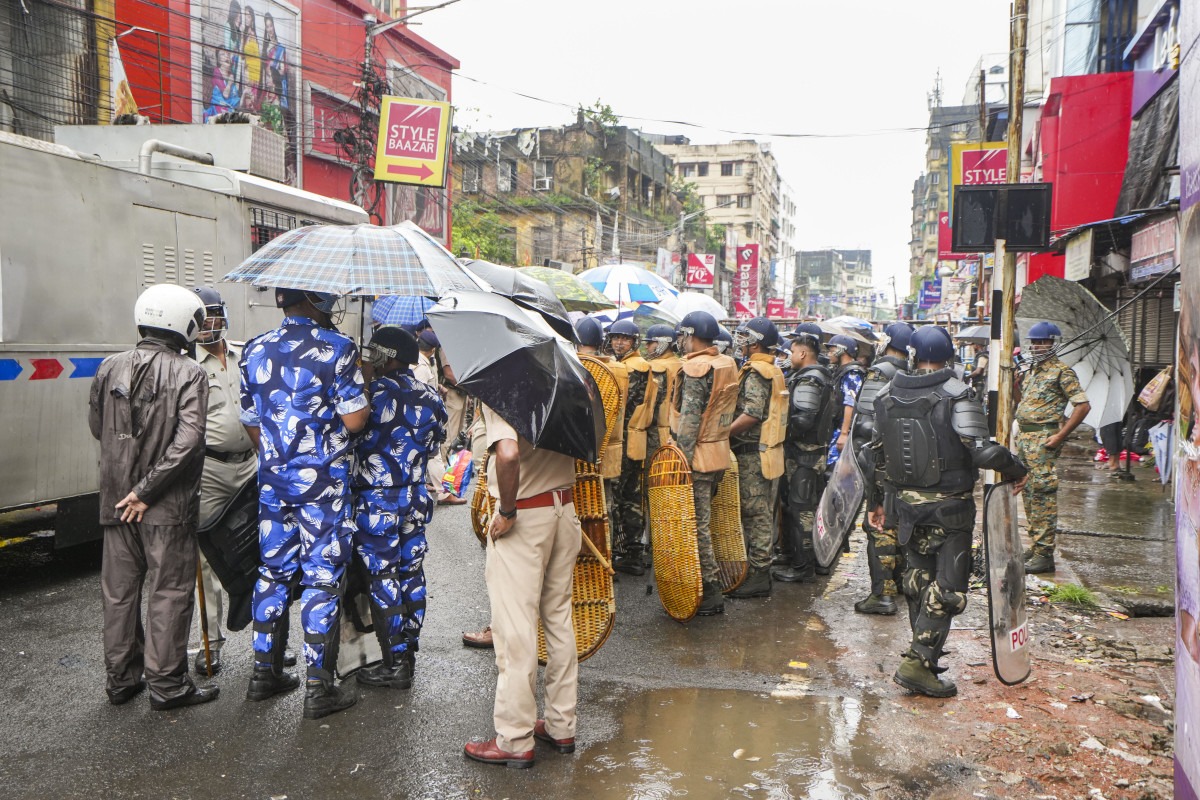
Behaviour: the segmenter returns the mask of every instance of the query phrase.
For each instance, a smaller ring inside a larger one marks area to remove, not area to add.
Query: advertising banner
[[[687,261],[686,286],[694,288],[712,288],[714,284],[716,267],[716,254],[706,254],[688,253]]]
[[[734,284],[734,295],[735,307],[754,309],[750,316],[754,316],[757,312],[759,297],[759,252],[760,246],[756,244],[746,244],[738,246],[736,254],[736,272]]]
[[[669,282],[673,282],[675,274],[680,262],[680,255],[678,252],[669,250],[665,248],[658,248],[656,262],[656,273],[661,277]]]
[[[1070,240],[1067,244],[1065,256],[1064,279],[1075,281],[1089,278],[1093,251],[1093,230],[1090,229]]]
[[[924,310],[931,308],[941,302],[942,296],[942,289],[940,279],[922,281],[922,285],[919,294],[919,307]]]
[[[994,184],[1001,184],[1006,182],[1007,143],[1003,142],[965,143],[951,144],[951,186]]]
[[[773,298],[766,301],[766,315],[768,318],[777,319],[785,318],[785,309],[783,299]]]
[[[960,260],[966,258],[969,254],[955,253],[952,250],[952,232],[949,212],[939,212],[938,219],[938,260]]]
[[[444,187],[446,183],[448,138],[451,112],[449,103],[436,100],[386,96],[382,99],[374,176],[376,180],[432,187]]]
[[[1157,276],[1173,268],[1177,262],[1176,253],[1177,239],[1176,234],[1177,228],[1176,217],[1170,216],[1150,224],[1134,232],[1132,238],[1130,262],[1131,268],[1130,276],[1132,280],[1140,280]]]
[[[738,243],[738,236],[736,231],[731,226],[726,228],[725,233],[725,255],[724,266],[725,270],[732,273],[736,273],[736,254]]]

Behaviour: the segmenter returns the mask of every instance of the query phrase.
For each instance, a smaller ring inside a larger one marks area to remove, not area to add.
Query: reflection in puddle
[[[862,782],[875,777],[876,745],[862,730],[864,715],[860,701],[846,697],[802,697],[777,700],[766,694],[695,688],[639,692],[619,702],[618,733],[608,740],[585,749],[576,773],[576,793],[585,785],[606,797],[626,797],[644,800],[678,797],[708,798],[729,797],[829,800],[870,797]]]

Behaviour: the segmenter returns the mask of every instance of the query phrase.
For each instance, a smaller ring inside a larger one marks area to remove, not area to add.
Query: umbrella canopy
[[[830,335],[846,335],[859,342],[870,344],[874,342],[874,338],[868,332],[856,326],[833,325],[829,320],[815,322],[823,332]]]
[[[385,295],[376,299],[372,305],[371,314],[372,324],[379,326],[388,325],[406,327],[414,327],[426,318],[426,311],[434,305],[434,301],[422,296],[411,296]]]
[[[659,307],[669,311],[680,319],[693,311],[704,311],[712,315],[719,322],[730,319],[729,313],[719,302],[709,295],[699,292],[682,292],[677,295],[659,302]]]
[[[499,295],[465,291],[447,296],[427,313],[461,388],[490,407],[534,446],[595,463],[605,430],[604,409],[596,383],[567,342],[557,335],[542,317]]]
[[[826,320],[829,324],[844,328],[855,328],[869,334],[873,331],[873,327],[870,322],[861,318],[845,315],[839,315]]]
[[[953,335],[953,338],[973,342],[986,342],[990,341],[991,335],[991,328],[987,325],[975,325],[965,327],[959,330],[959,332]]]
[[[1094,428],[1122,420],[1133,396],[1133,380],[1127,343],[1112,313],[1101,304],[1092,293],[1077,283],[1050,276],[1045,276],[1024,288],[1016,321],[1022,340],[1027,342],[1029,330],[1037,321],[1048,321],[1058,325],[1064,337],[1055,349],[1055,355],[1074,369],[1092,408],[1083,422]]]
[[[606,327],[618,319],[632,319],[637,325],[644,336],[650,327],[657,324],[666,324],[676,328],[680,321],[679,317],[659,306],[647,304],[643,304],[635,308],[613,309],[599,312],[589,315],[601,322],[602,326]]]
[[[654,273],[631,264],[619,264],[597,267],[580,273],[580,279],[589,283],[619,305],[638,303],[656,303],[678,294],[677,290],[666,281]]]
[[[587,313],[616,307],[615,303],[590,284],[582,280],[577,276],[558,269],[546,267],[521,267],[519,271],[547,284],[569,312],[582,312]]]
[[[464,261],[464,266],[490,284],[494,293],[510,298],[519,305],[539,313],[554,330],[569,341],[574,341],[575,337],[573,326],[566,309],[548,284],[513,268],[479,260]]]
[[[450,291],[488,291],[489,287],[464,269],[444,247],[413,223],[405,222],[395,226],[383,227],[365,224],[353,225],[314,225],[293,229],[272,240],[224,277],[225,281],[245,283],[263,287],[278,287],[346,295],[400,295],[438,297]]]

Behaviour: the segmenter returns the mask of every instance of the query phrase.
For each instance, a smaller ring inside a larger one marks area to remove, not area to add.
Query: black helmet
[[[951,336],[946,329],[935,325],[928,325],[916,330],[912,335],[908,349],[917,362],[949,362],[953,360],[955,354],[955,350]]]
[[[677,335],[689,335],[699,339],[711,342],[715,341],[719,336],[720,328],[715,317],[705,311],[692,311],[683,317],[676,331]]]
[[[737,328],[738,335],[745,338],[745,344],[759,343],[769,350],[779,343],[779,334],[776,325],[765,317],[756,317],[747,321]]]
[[[827,347],[834,348],[841,348],[849,355],[853,358],[857,356],[858,344],[854,339],[847,335],[839,334],[833,336],[827,343]]]
[[[577,339],[580,345],[597,348],[601,346],[604,336],[604,332],[599,322],[595,319],[591,317],[584,317],[575,322],[575,330]]]
[[[910,324],[903,322],[894,322],[884,328],[883,333],[887,338],[886,347],[897,350],[901,352],[906,352],[910,342],[914,329]]]
[[[212,287],[200,286],[193,289],[205,306],[206,316],[206,323],[199,336],[198,341],[202,344],[215,344],[223,339],[228,328],[228,317],[226,311],[226,305],[218,291]],[[207,320],[220,320],[216,324],[208,325]]]
[[[419,351],[416,337],[409,331],[397,326],[383,326],[374,331],[369,344],[364,351],[364,358],[379,368],[391,357],[405,364],[416,364],[419,359]]]
[[[334,314],[336,306],[341,298],[337,295],[332,293],[283,288],[275,288],[276,304],[278,308],[285,308],[302,303],[306,299],[310,300],[316,309],[330,315]]]

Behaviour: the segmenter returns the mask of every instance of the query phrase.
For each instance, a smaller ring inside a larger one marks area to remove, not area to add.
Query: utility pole
[[[981,68],[979,75],[979,111],[980,133],[979,138],[981,151],[988,140],[987,131],[987,122],[988,118],[986,100],[986,70]],[[975,291],[976,303],[974,307],[976,324],[981,324],[983,319],[983,259],[980,255],[975,271]]]
[[[993,290],[993,312],[992,316],[993,348],[995,350],[995,334],[999,328],[999,353],[993,354],[993,363],[999,365],[996,410],[996,441],[1008,447],[1014,412],[1014,371],[1012,353],[1014,347],[1016,258],[1015,253],[1007,253],[1004,239],[996,239],[996,267],[1001,270],[1001,287],[999,291]],[[1015,183],[1020,182],[1021,150],[1025,79],[1027,28],[1028,24],[1028,0],[1014,0],[1010,32],[1010,88],[1007,145],[1006,182]]]

